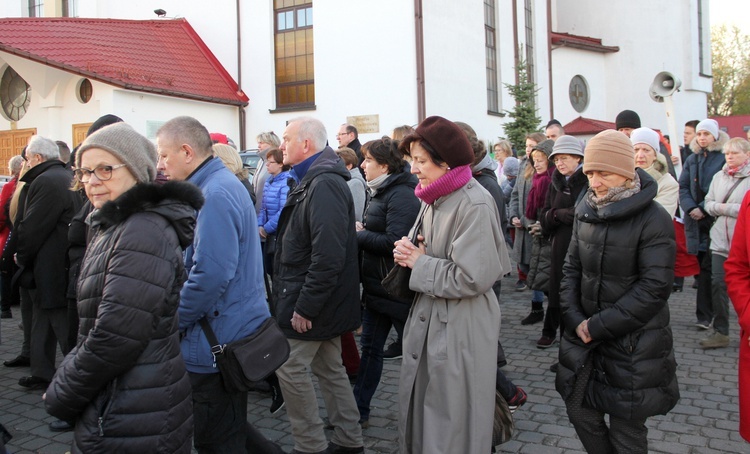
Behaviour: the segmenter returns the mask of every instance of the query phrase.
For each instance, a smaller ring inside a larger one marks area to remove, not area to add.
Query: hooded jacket
[[[164,453],[191,452],[192,412],[191,387],[181,353],[176,311],[180,300],[180,289],[185,278],[181,252],[192,240],[196,209],[204,202],[201,194],[193,185],[172,181],[163,186],[139,184],[90,215],[89,220],[94,235],[84,257],[78,288],[78,307],[80,326],[77,345],[64,359],[47,390],[45,404],[47,411],[61,420],[76,420],[72,452]]]
[[[357,242],[353,199],[346,182],[352,177],[341,160],[329,146],[320,152],[296,187],[290,191],[279,219],[276,252],[274,257],[273,312],[288,338],[315,341],[332,339],[357,328],[361,323]],[[311,321],[313,327],[305,333],[299,333],[292,328],[290,321],[294,312]]]
[[[699,146],[695,137],[691,142],[690,147],[693,153],[686,159],[683,165],[683,169],[679,179],[679,196],[680,206],[685,214],[684,219],[686,240],[688,253],[695,255],[700,251],[706,252],[709,237],[707,232],[701,232],[697,221],[693,220],[688,214],[692,210],[697,208],[704,211],[704,200],[709,190],[713,176],[723,168],[725,161],[722,149],[730,137],[724,132],[719,130],[719,138],[704,149]]]
[[[750,188],[750,165],[744,165],[731,177],[727,172],[728,167],[725,165],[721,171],[714,175],[711,185],[705,200],[705,211],[716,219],[710,231],[710,251],[728,258],[730,246],[742,201],[745,194]],[[733,186],[738,183],[737,187]]]
[[[668,301],[671,292],[676,244],[670,215],[652,200],[657,192],[657,183],[643,169],[636,169],[641,183],[641,190],[631,196],[597,209],[586,198],[577,205],[572,238],[563,270],[561,289],[561,305],[565,327],[559,353],[560,366],[556,378],[556,388],[565,401],[571,395],[578,373],[590,357],[593,369],[583,404],[626,420],[640,420],[658,414],[665,414],[674,407],[679,398]],[[587,318],[592,342],[584,344],[574,330]]]

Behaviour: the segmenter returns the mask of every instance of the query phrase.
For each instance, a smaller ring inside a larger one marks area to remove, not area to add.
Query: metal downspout
[[[426,118],[425,76],[424,59],[424,46],[423,19],[422,0],[414,0],[415,16],[416,53],[417,91],[418,124]]]

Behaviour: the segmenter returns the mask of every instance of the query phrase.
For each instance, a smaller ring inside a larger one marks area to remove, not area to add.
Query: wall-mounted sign
[[[352,125],[356,127],[359,134],[368,133],[379,133],[379,115],[375,114],[376,115],[348,116],[347,119],[347,123]]]

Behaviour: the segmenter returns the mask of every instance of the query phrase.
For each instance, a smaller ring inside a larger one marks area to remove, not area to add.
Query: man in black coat
[[[358,252],[353,201],[347,182],[351,175],[333,150],[326,146],[326,131],[322,123],[314,118],[304,117],[290,121],[282,137],[283,164],[292,166],[291,174],[299,184],[289,193],[278,223],[276,252],[274,260],[272,311],[288,338],[291,348],[290,359],[277,371],[295,441],[294,452],[315,453],[363,453],[363,442],[358,410],[345,369],[341,361],[341,335],[358,327],[361,323],[359,292]],[[330,421],[336,429],[328,446],[314,388],[308,368],[317,376]]]
[[[55,343],[59,343],[62,354],[67,354],[71,348],[69,344],[66,291],[67,287],[66,254],[68,246],[68,227],[75,210],[75,195],[71,190],[72,175],[59,158],[59,149],[55,142],[40,136],[35,136],[30,139],[26,152],[26,164],[29,169],[20,180],[28,186],[25,206],[16,230],[17,240],[16,261],[19,267],[16,277],[22,296],[32,303],[32,318],[30,342],[30,357],[31,375],[19,379],[19,385],[28,388],[46,388],[55,372]]]

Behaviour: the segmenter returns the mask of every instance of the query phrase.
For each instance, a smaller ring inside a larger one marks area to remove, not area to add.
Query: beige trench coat
[[[499,217],[495,202],[476,180],[472,179],[463,187],[437,201],[426,209],[422,229],[426,245],[426,254],[419,257],[412,271],[409,287],[418,293],[405,326],[399,393],[400,397],[400,450],[401,454],[416,453],[489,453],[491,446],[496,375],[496,358],[500,321],[500,308],[491,286],[511,268],[503,236],[499,228]]]

